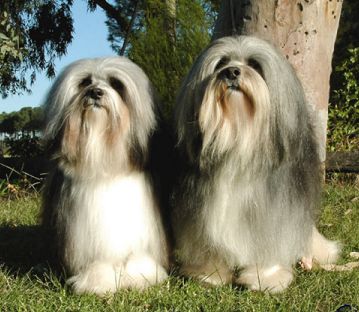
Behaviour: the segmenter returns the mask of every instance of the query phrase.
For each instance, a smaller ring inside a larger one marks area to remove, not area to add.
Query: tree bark
[[[296,1],[290,0],[223,0],[213,34],[213,39],[235,34],[253,35],[268,40],[281,49],[296,71],[301,81],[309,104],[313,114],[317,137],[320,148],[320,158],[324,162],[326,153],[326,135],[328,111],[329,89],[329,83],[331,71],[331,63],[343,0],[300,0]]]

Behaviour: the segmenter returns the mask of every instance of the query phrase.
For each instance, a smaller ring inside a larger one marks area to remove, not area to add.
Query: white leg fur
[[[240,285],[241,284],[245,285],[251,290],[267,291],[271,293],[277,293],[282,291],[286,289],[293,279],[293,274],[291,268],[286,268],[276,265],[268,268],[264,268],[253,266],[246,268],[241,274],[237,281]]]
[[[121,288],[132,288],[143,289],[165,279],[167,274],[164,268],[167,264],[167,258],[165,240],[158,213],[150,190],[147,186],[144,174],[134,174],[104,182],[98,181],[95,185],[87,184],[80,184],[74,203],[76,215],[69,215],[66,223],[67,247],[68,252],[66,264],[70,267],[73,276],[69,278],[68,283],[72,285],[76,293],[94,293],[101,295],[107,292],[115,292]]]
[[[324,236],[320,234],[316,227],[313,228],[312,244],[311,251],[311,255],[315,262],[322,264],[326,264],[335,263],[339,256],[341,248],[338,242],[328,240]]]

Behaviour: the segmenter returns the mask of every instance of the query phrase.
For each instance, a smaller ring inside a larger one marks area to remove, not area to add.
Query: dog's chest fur
[[[90,183],[82,181],[74,181],[70,191],[72,200],[70,207],[71,213],[67,214],[65,222],[68,227],[66,234],[67,250],[71,250],[74,263],[81,262],[83,258],[96,259],[116,258],[122,260],[139,250],[160,248],[156,239],[160,231],[156,209],[150,188],[146,184],[145,174],[135,173],[130,175],[116,177],[103,181],[94,181]]]

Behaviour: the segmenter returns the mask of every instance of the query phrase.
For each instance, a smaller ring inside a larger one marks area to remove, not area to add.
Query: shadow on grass
[[[53,256],[48,247],[49,243],[48,239],[49,235],[41,226],[4,226],[0,227],[0,266],[12,275],[23,275],[27,274],[39,276],[40,277],[50,270],[57,275],[60,273],[59,269]]]

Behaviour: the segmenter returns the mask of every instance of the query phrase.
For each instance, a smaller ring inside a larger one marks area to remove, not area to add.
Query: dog
[[[168,266],[168,246],[158,198],[150,166],[151,141],[158,127],[158,105],[154,91],[148,78],[138,66],[125,57],[109,57],[105,58],[83,59],[69,65],[58,77],[49,92],[44,104],[45,122],[43,137],[46,149],[54,163],[54,168],[48,176],[43,194],[42,225],[53,233],[52,243],[68,277],[67,281],[76,293],[93,293],[101,295],[107,292],[113,293],[122,288],[131,288],[142,289],[166,279]]]
[[[177,256],[181,265],[182,274],[213,284],[240,283],[253,290],[265,290],[273,293],[283,291],[293,280],[293,265],[302,258],[305,266],[310,267],[312,259],[324,263],[336,261],[340,249],[338,243],[326,239],[316,230],[315,223],[321,187],[320,162],[312,123],[302,87],[292,67],[279,51],[266,41],[250,36],[223,37],[213,41],[197,59],[181,87],[175,109],[175,124],[177,139],[177,146],[183,169],[174,190],[172,220]]]

